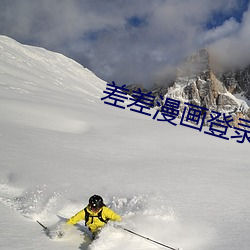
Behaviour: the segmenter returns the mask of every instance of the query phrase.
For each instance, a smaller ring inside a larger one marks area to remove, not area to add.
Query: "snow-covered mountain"
[[[177,77],[173,85],[168,90],[165,97],[170,97],[182,101],[182,103],[187,102],[209,110],[232,116],[234,120],[231,125],[236,127],[238,126],[239,118],[250,120],[250,109],[245,100],[240,99],[233,95],[234,91],[229,92],[230,86],[219,80],[212,68],[210,57],[208,50],[204,49],[197,53],[186,59],[186,60],[178,69]],[[207,120],[211,118],[208,111],[207,116]]]
[[[250,121],[250,110],[249,106],[250,102],[249,95],[250,88],[249,67],[243,69],[222,71],[218,71],[213,64],[209,51],[206,49],[202,49],[193,55],[187,58],[177,69],[176,79],[170,84],[162,84],[159,86],[155,85],[149,90],[143,89],[144,94],[151,91],[156,98],[157,101],[163,103],[158,97],[160,96],[164,96],[164,100],[167,98],[171,98],[182,102],[181,103],[179,117],[181,117],[184,109],[184,102],[189,103],[204,108],[208,110],[205,121],[209,120],[211,111],[219,112],[219,113],[232,116],[234,121],[230,123],[232,126],[237,127],[239,122],[239,118],[243,118]],[[128,88],[132,90],[137,90],[139,86],[132,85]]]
[[[15,41],[7,37],[1,36],[0,43],[0,67],[1,107],[0,105],[1,118],[8,121],[12,120],[21,124],[42,128],[64,131],[64,130],[75,133],[83,131],[88,126],[82,121],[76,118],[72,119],[71,109],[67,111],[68,107],[73,105],[78,99],[82,105],[86,102],[90,104],[98,100],[99,102],[106,83],[95,76],[92,72],[70,59],[60,54],[48,52],[45,49],[22,45]],[[52,108],[48,103],[56,103],[61,102],[67,104],[65,109]],[[69,94],[76,100],[72,102],[68,97]],[[5,107],[8,107],[8,115],[6,115]],[[29,105],[31,100],[34,105]]]
[[[122,216],[123,226],[145,236],[175,248],[181,247],[185,250],[233,250],[237,249],[248,250],[250,245],[249,235],[250,195],[249,146],[247,139],[242,145],[236,139],[224,140],[204,133],[209,128],[205,128],[200,132],[181,125],[180,120],[176,119],[177,126],[152,119],[155,110],[151,109],[152,116],[148,116],[132,111],[124,102],[125,109],[107,105],[100,98],[105,96],[106,83],[97,77],[91,72],[65,56],[39,48],[22,45],[8,37],[0,36],[0,203],[1,221],[0,248],[6,250],[21,249],[35,249],[130,250],[142,249],[146,250],[163,249],[160,246],[122,230],[109,225],[102,231],[99,238],[92,243],[85,235],[86,229],[83,222],[67,231],[62,239],[49,239],[35,220],[38,220],[53,229],[58,222],[64,223],[57,215],[68,219],[87,204],[89,196],[96,193],[102,195],[106,204]],[[234,130],[229,130],[227,136],[235,135]]]

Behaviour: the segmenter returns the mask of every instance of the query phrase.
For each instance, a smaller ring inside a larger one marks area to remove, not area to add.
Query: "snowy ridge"
[[[67,107],[58,107],[49,105],[49,103],[59,103],[64,100],[65,103],[69,101],[68,94],[72,95],[76,99],[80,99],[83,105],[85,102],[90,103],[99,102],[101,94],[105,86],[105,82],[98,78],[91,72],[72,60],[60,54],[51,52],[41,48],[22,45],[7,37],[0,36],[0,70],[1,76],[0,81],[1,95],[1,101],[0,112],[5,113],[2,117],[3,120],[14,121],[24,125],[71,133],[81,133],[89,129],[88,123],[82,120],[72,118],[73,111]],[[5,111],[7,107],[9,111],[7,115]]]
[[[48,51],[42,48],[24,45],[21,44],[5,36],[0,36],[0,65],[1,79],[0,83],[4,89],[13,90],[14,92],[34,95],[37,93],[42,94],[42,92],[47,91],[43,94],[49,95],[53,91],[64,93],[73,92],[77,95],[84,94],[89,97],[100,98],[100,94],[105,86],[105,82],[96,77],[93,73],[79,64],[61,54]],[[42,91],[38,92],[40,87]]]

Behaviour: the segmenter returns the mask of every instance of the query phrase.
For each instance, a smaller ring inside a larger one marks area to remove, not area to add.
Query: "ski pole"
[[[173,250],[181,250],[178,248],[174,248],[166,245],[162,243],[156,241],[144,236],[130,230],[125,228],[121,228],[124,230],[130,233],[145,239],[152,242],[167,248]]]
[[[48,230],[48,228],[42,224],[42,223],[37,220],[37,223],[43,227],[45,229],[43,230]]]

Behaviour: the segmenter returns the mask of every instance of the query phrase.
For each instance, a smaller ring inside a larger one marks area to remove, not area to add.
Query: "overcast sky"
[[[249,0],[0,0],[0,33],[11,37],[22,43],[40,46],[55,51],[60,52],[76,60],[94,72],[98,76],[107,81],[115,81],[120,84],[141,83],[147,86],[166,77],[168,71],[182,60],[201,48],[211,46],[217,59],[225,63],[250,63],[250,15]]]

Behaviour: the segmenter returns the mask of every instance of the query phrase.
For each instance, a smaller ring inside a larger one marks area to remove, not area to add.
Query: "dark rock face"
[[[129,90],[128,94],[130,95],[134,92],[132,91],[138,91],[138,89],[141,89],[142,92],[148,92],[144,87],[142,84],[130,84],[132,85],[128,85],[127,84],[126,89],[130,89]]]
[[[224,83],[228,91],[233,94],[238,94],[239,92],[243,96],[249,100],[250,100],[250,66],[249,66],[244,69],[239,69],[233,70],[220,74],[218,74],[218,79]]]

